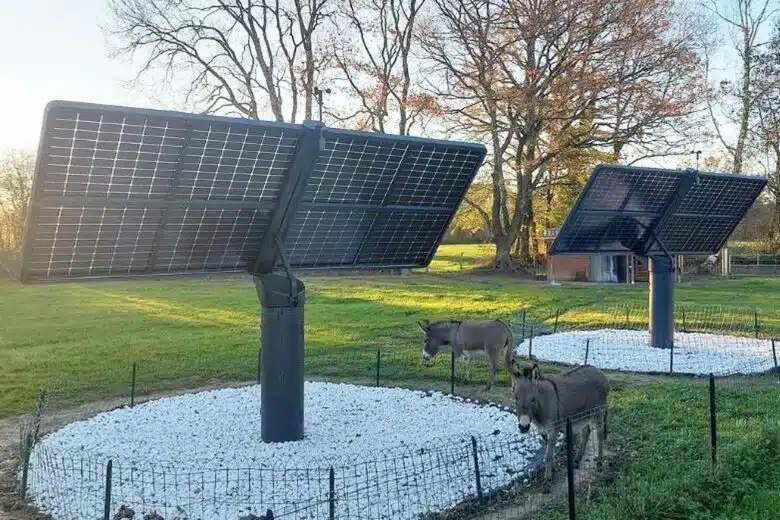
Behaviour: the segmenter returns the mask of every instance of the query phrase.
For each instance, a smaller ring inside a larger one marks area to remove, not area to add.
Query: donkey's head
[[[513,359],[510,369],[512,392],[519,428],[522,433],[527,433],[532,423],[544,423],[544,396],[540,390],[541,374],[538,365],[520,368],[518,364]]]
[[[442,347],[450,343],[450,335],[448,327],[443,327],[437,323],[431,324],[427,319],[416,323],[424,333],[423,358],[428,361],[435,356]]]

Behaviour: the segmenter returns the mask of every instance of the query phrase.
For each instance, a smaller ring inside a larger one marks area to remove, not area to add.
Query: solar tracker
[[[673,170],[631,167],[615,165],[598,165],[591,175],[550,248],[550,255],[576,255],[631,254],[649,259],[649,320],[650,346],[660,348],[671,348],[674,340],[673,299],[674,295],[673,254],[714,254],[718,252],[767,183],[767,179],[728,174],[703,173],[693,170]]]
[[[234,272],[265,273],[282,266],[276,249],[279,243],[291,268],[341,268],[426,267],[485,156],[483,145],[340,130],[310,124],[301,125],[62,101],[49,103],[44,118],[22,258],[22,281],[193,273]]]
[[[714,254],[719,250],[767,183],[764,178],[726,174],[697,172],[693,170],[671,170],[608,165],[598,165],[591,175],[551,247],[550,254],[557,255],[601,254],[634,254],[642,257],[663,254]]]

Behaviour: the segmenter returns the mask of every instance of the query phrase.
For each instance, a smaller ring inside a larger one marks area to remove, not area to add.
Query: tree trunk
[[[511,244],[507,236],[501,235],[503,236],[495,236],[494,239],[495,248],[496,248],[494,260],[494,267],[499,270],[503,271],[507,271],[511,270],[512,263],[511,258]]]
[[[743,30],[743,68],[742,83],[740,91],[741,102],[740,113],[740,121],[737,142],[734,151],[734,163],[733,165],[734,173],[742,173],[743,165],[743,155],[747,137],[751,105],[751,91],[752,53],[753,51],[749,36],[745,30]]]

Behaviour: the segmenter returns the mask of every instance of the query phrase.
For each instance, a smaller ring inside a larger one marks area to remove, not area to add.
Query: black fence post
[[[524,341],[525,337],[526,319],[527,310],[525,309],[523,310],[522,323],[521,342]]]
[[[684,307],[681,308],[682,318],[682,332],[687,332],[686,316]]]
[[[532,358],[532,354],[533,334],[533,328],[531,325],[530,330],[529,338],[528,353],[528,357],[530,361]]]
[[[33,436],[31,432],[24,436],[22,477],[20,487],[20,496],[23,502],[26,498],[29,471],[29,464],[33,442]]]
[[[716,393],[714,376],[711,372],[709,375],[709,392],[710,422],[711,444],[711,455],[713,464],[717,463],[717,435],[716,412]]]
[[[451,353],[450,381],[451,393],[452,394],[454,395],[455,381],[455,356],[454,349]]]
[[[669,371],[669,375],[673,375],[673,371],[674,353],[674,342],[673,340],[670,346],[670,360]]]
[[[110,511],[111,513],[112,470],[112,460],[109,459],[107,463],[106,470],[105,485],[104,508],[104,513],[103,520],[110,520],[111,518]]]
[[[475,471],[476,485],[477,495],[479,502],[483,501],[483,492],[481,482],[481,477],[479,465],[477,443],[476,437],[472,436],[472,447],[473,459]]]
[[[569,520],[575,520],[576,516],[575,494],[574,477],[574,461],[573,440],[574,442],[571,419],[567,417],[566,424],[566,445],[567,467],[568,500]]]
[[[627,328],[629,326],[630,318],[630,307],[627,307],[626,310],[626,320],[625,324]]]
[[[335,520],[335,473],[332,465],[329,470],[329,520]]]
[[[589,337],[587,340],[586,338],[586,343],[585,356],[584,365],[586,365],[588,364],[589,352],[589,341],[590,343]]]
[[[757,310],[754,313],[754,324],[755,336],[758,340],[759,336],[759,320]]]
[[[556,308],[554,325],[554,329],[553,333],[557,333],[558,324],[559,318],[559,310],[560,309]]]
[[[777,372],[779,371],[776,351],[776,347],[775,342],[776,344],[776,339],[773,338],[771,341],[772,351],[775,371]]]
[[[461,252],[460,257],[460,271],[462,272],[464,269],[464,254],[465,253]]]
[[[135,396],[136,382],[136,363],[135,360],[132,364],[131,384],[130,407],[132,408],[134,405]]]
[[[381,353],[381,349],[377,348],[376,365],[376,386],[380,386],[380,373]]]

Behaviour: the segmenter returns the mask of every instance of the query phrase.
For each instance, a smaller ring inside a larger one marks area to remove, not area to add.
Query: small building
[[[632,254],[625,255],[589,255],[573,256],[563,255],[547,257],[547,281],[585,281],[607,283],[625,283],[648,282],[649,278],[648,267],[644,265]],[[547,228],[545,235],[545,242],[549,245],[557,234],[560,228]]]

